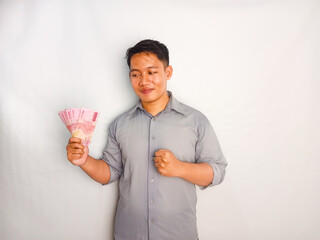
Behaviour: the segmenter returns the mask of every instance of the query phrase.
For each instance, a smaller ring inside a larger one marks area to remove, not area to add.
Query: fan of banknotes
[[[73,137],[77,137],[83,140],[81,142],[84,146],[88,146],[90,144],[93,133],[96,125],[97,119],[99,115],[99,112],[84,108],[73,108],[69,109],[66,109],[58,113],[61,119]]]

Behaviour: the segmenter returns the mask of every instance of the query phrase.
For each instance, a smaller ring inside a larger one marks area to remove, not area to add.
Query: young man
[[[198,111],[177,101],[167,89],[167,81],[171,78],[173,70],[169,63],[168,49],[163,44],[153,40],[145,40],[138,43],[127,51],[127,60],[130,71],[129,76],[133,89],[140,100],[137,105],[121,115],[112,122],[109,127],[107,144],[101,159],[95,159],[88,155],[88,148],[81,145],[81,139],[71,137],[67,149],[68,159],[75,165],[79,166],[92,178],[99,183],[106,184],[119,179],[119,197],[114,228],[114,236],[116,240],[194,240],[198,238],[196,222],[196,184],[202,188],[219,184],[223,181],[227,164],[212,127],[206,117]]]

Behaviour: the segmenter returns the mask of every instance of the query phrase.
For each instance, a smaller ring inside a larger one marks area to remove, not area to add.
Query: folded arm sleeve
[[[213,180],[211,184],[205,187],[200,187],[200,189],[204,189],[212,186],[217,185],[223,182],[226,170],[227,162],[223,154],[219,143],[215,133],[208,119],[204,116],[198,120],[198,140],[196,146],[196,163],[208,163],[212,167],[214,175]]]
[[[108,130],[108,136],[107,143],[102,155],[101,159],[107,163],[110,169],[110,174],[111,174],[109,183],[108,184],[113,182],[120,178],[123,172],[123,168],[121,151],[117,142],[116,137],[116,125],[113,123],[111,123]]]

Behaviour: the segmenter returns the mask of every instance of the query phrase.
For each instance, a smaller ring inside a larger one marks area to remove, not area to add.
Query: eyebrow
[[[149,66],[151,67],[147,67],[147,69],[152,69],[156,68],[156,69],[160,67],[153,66]],[[137,69],[130,69],[130,72],[136,71],[140,71]]]

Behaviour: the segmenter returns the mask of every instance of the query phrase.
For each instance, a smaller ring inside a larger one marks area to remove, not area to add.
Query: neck
[[[142,102],[142,105],[146,111],[150,113],[153,116],[155,116],[160,112],[164,110],[166,106],[169,101],[170,98],[169,97],[166,93],[164,97],[162,98],[164,99],[159,99],[158,101],[150,102]]]

